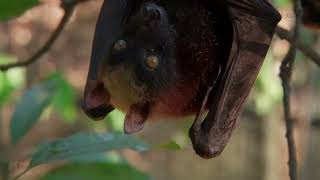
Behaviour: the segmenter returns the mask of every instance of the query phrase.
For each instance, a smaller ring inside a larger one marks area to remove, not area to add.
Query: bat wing
[[[210,158],[219,155],[223,150],[228,142],[244,103],[255,81],[269,47],[275,28],[281,17],[279,13],[265,0],[225,0],[224,2],[232,27],[232,31],[233,37],[229,57],[223,68],[218,85],[218,89],[213,97],[213,103],[209,110],[207,117],[202,121],[198,116],[190,130],[189,135],[192,141],[196,153],[205,158]],[[201,117],[201,114],[196,115]]]

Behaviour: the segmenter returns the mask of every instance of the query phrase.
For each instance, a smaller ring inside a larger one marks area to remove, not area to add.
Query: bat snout
[[[109,113],[113,110],[113,107],[109,105],[103,104],[97,107],[92,108],[88,108],[85,103],[82,103],[82,108],[88,117],[92,118],[94,120],[98,120],[96,121],[104,119],[107,115]]]
[[[87,83],[87,86],[85,92],[84,98],[81,105],[83,110],[86,114],[88,116],[94,120],[100,120],[104,119],[107,115],[109,113],[114,109],[109,103],[110,99],[110,96],[108,92],[104,87],[103,83],[96,83],[91,81]]]

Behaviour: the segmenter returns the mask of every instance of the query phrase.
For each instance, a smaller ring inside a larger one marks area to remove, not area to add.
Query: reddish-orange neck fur
[[[208,11],[203,7],[194,7],[193,11],[182,11],[177,13],[177,23],[176,28],[178,36],[176,41],[177,67],[178,67],[177,72],[178,76],[176,81],[172,88],[165,92],[156,99],[151,111],[151,119],[156,116],[180,117],[195,114],[199,111],[208,86],[213,83],[209,80],[213,78],[214,71],[219,71],[214,67],[217,64],[218,50],[219,45],[216,39],[214,29],[215,21],[209,11]]]

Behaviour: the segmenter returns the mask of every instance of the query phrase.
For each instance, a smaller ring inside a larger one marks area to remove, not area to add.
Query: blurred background
[[[191,180],[195,179],[208,180],[216,179],[227,180],[288,180],[287,159],[287,148],[282,108],[282,89],[280,80],[278,76],[280,64],[290,45],[285,41],[275,37],[257,81],[231,139],[224,152],[219,157],[209,160],[203,160],[194,153],[187,134],[193,120],[170,122],[166,121],[147,123],[147,127],[135,136],[153,148],[143,153],[130,150],[111,151],[102,155],[108,158],[92,158],[86,162],[55,162],[35,167],[23,175],[20,179],[26,180],[43,179],[101,179],[129,179],[116,174],[129,174],[130,179],[181,180]],[[33,151],[38,144],[69,136],[79,132],[122,132],[123,120],[123,114],[117,111],[113,112],[103,121],[95,122],[86,117],[80,108],[80,102],[85,84],[88,68],[95,25],[102,0],[92,0],[77,7],[67,26],[50,51],[43,56],[40,60],[26,68],[16,68],[0,74],[0,140],[0,163],[3,180],[8,176],[13,177],[26,168],[28,161],[24,161],[29,153]],[[304,180],[320,180],[320,143],[319,139],[320,135],[320,69],[299,52],[293,75],[292,108],[295,127],[295,135],[299,166],[299,176]],[[44,43],[57,26],[65,11],[60,8],[58,0],[46,0],[24,12],[21,16],[0,22],[0,63],[4,64],[29,57]],[[23,117],[27,107],[33,105],[23,102],[26,98],[26,92],[37,94],[34,88],[40,86],[54,78],[58,83],[48,105],[39,112],[41,116],[34,121],[29,129],[17,143],[13,143],[12,121],[18,117]],[[280,26],[289,29],[294,21],[291,2],[287,0],[274,0],[273,3],[283,16]],[[303,29],[301,39],[320,53],[320,40],[319,32]],[[106,172],[109,167],[114,176],[99,174],[101,171]],[[75,178],[74,174],[81,174],[81,177]],[[0,2],[0,14],[3,9]],[[126,164],[125,168],[119,165]]]

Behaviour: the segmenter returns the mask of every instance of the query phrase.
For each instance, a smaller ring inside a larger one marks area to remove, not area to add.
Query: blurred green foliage
[[[41,164],[48,163],[58,160],[68,160],[77,163],[64,166],[49,174],[42,179],[50,179],[61,178],[61,176],[66,169],[70,172],[70,176],[63,176],[68,179],[77,178],[77,172],[81,171],[90,163],[90,167],[96,170],[91,171],[83,171],[83,178],[95,176],[98,179],[112,177],[112,179],[125,179],[129,177],[140,179],[150,179],[146,175],[123,163],[124,161],[110,163],[110,155],[106,164],[104,156],[100,153],[107,151],[130,148],[139,151],[146,150],[147,146],[142,142],[130,136],[125,135],[122,133],[106,133],[102,134],[90,133],[80,133],[67,138],[48,143],[40,144],[35,152],[31,155],[31,162],[28,168],[32,168]],[[14,144],[18,143],[30,130],[37,122],[40,118],[41,114],[47,109],[51,107],[66,120],[67,123],[74,123],[77,111],[75,90],[61,73],[56,72],[50,75],[43,81],[26,90],[22,96],[17,101],[15,110],[12,115],[10,129],[11,135],[11,139]],[[1,105],[7,102],[11,94],[16,90],[21,88],[25,80],[25,74],[23,70],[19,69],[13,69],[4,73],[0,73],[0,101]],[[124,114],[119,111],[114,111],[108,116],[106,121],[113,131],[122,132]],[[6,63],[14,61],[12,57],[0,55],[0,63]],[[118,155],[112,157],[119,159]]]
[[[65,121],[65,122],[72,123],[75,121],[77,111],[76,104],[76,97],[75,90],[70,84],[63,76],[61,73],[54,73],[51,78],[55,79],[57,84],[57,88],[55,93],[53,97],[53,105],[57,112],[62,116]]]
[[[273,5],[274,4],[277,6],[284,7],[282,6],[287,6],[291,4],[291,1],[289,0],[271,0],[273,1]]]
[[[22,87],[25,81],[25,71],[21,69],[13,69],[6,72],[0,72],[0,106],[1,106],[9,100],[10,100],[12,94],[14,90]],[[4,64],[10,62],[15,61],[15,58],[11,56],[2,54],[0,54],[0,64]]]
[[[125,164],[100,163],[90,163],[86,164],[72,164],[66,165],[57,169],[53,171],[49,174],[40,179],[42,180],[87,180],[91,179],[98,180],[149,180],[150,178],[145,174]]]
[[[36,122],[42,113],[49,104],[52,99],[52,95],[55,90],[56,86],[56,81],[47,81],[46,83],[36,86],[34,86],[30,89],[25,92],[21,99],[18,103],[14,112],[12,116],[10,129],[12,142],[15,144],[29,131]]]
[[[1,21],[10,19],[11,18],[21,15],[24,12],[30,8],[38,4],[40,2],[37,0],[0,0],[0,19]]]
[[[274,60],[272,59],[271,54],[268,54],[265,60],[261,70],[256,81],[255,86],[255,87],[252,93],[254,98],[252,99],[254,107],[254,111],[259,115],[265,115],[272,111],[274,108],[274,106],[280,102],[282,97],[282,89],[280,79],[277,78],[277,72],[274,71],[275,69],[278,70],[278,68],[275,64]]]
[[[171,140],[173,141],[169,141],[171,142],[164,144],[162,144],[158,147],[164,148],[170,150],[179,150],[183,149],[181,145],[180,145],[175,141]]]
[[[126,135],[122,133],[79,133],[63,139],[60,139],[52,142],[41,144],[33,154],[31,160],[29,167],[32,168],[39,165],[49,163],[53,161],[64,160],[76,160],[80,157],[84,155],[91,154],[98,154],[107,151],[117,150],[124,149],[130,149],[138,151],[145,151],[149,148],[146,144],[132,136]]]
[[[118,132],[122,132],[124,131],[123,128],[124,121],[125,115],[124,113],[116,109],[117,110],[115,110],[108,114],[108,116],[106,118],[107,122],[106,120],[108,126],[110,126],[112,131]]]

